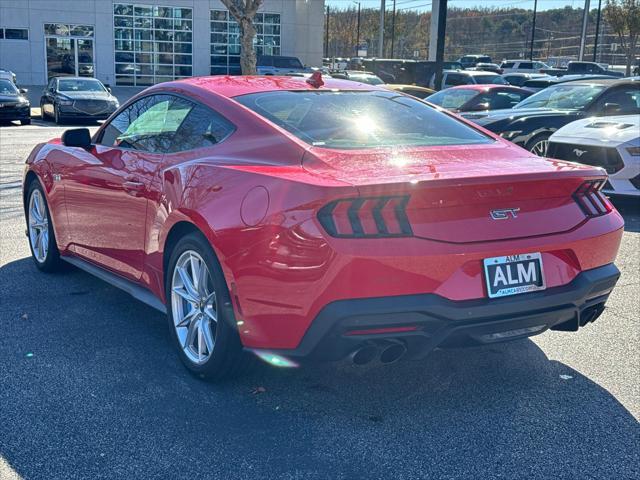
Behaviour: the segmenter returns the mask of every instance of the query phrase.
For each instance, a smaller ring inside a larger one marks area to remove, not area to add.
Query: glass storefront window
[[[240,74],[239,58],[240,52],[240,31],[238,23],[229,14],[227,10],[211,10],[210,15],[211,47],[211,67],[210,71],[212,75],[235,74]],[[254,20],[257,32],[256,49],[258,55],[280,55],[280,14],[272,13],[257,13]]]
[[[192,45],[193,13],[192,8],[115,3],[114,8],[114,21],[116,85],[136,85],[145,86],[160,82],[192,75]]]

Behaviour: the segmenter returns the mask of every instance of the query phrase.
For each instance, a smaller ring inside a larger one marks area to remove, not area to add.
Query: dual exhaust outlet
[[[395,340],[388,340],[380,343],[369,343],[362,346],[355,350],[350,356],[351,361],[356,365],[364,365],[369,363],[378,358],[382,364],[390,364],[395,362],[405,355],[407,348],[403,342]]]

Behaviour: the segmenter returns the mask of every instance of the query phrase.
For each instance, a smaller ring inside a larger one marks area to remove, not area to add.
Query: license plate
[[[540,253],[523,254],[490,258],[484,259],[484,266],[488,295],[491,298],[507,296],[546,289],[544,278],[542,262],[542,258]]]

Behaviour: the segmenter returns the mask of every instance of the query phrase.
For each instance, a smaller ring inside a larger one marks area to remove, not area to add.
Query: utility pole
[[[537,7],[537,1],[539,0],[534,0],[534,8],[533,12],[532,29],[531,35],[530,54],[530,60],[533,61],[534,46],[535,34],[536,21]]]
[[[355,55],[357,58],[359,49],[360,41],[360,30],[361,8],[361,4],[360,2],[356,2],[354,1],[353,3],[357,4],[358,8],[357,9],[357,18],[356,39],[356,47]]]
[[[396,4],[396,0],[393,0],[392,22],[392,29],[391,36],[392,34],[391,43],[391,58],[395,58],[394,55],[395,34]]]
[[[586,44],[587,32],[588,19],[589,13],[590,0],[585,0],[585,4],[584,8],[583,17],[582,29],[580,45],[578,61],[583,61]]]
[[[385,13],[386,6],[385,4],[385,0],[381,0],[380,13],[379,33],[378,56],[380,58],[384,58],[384,35]]]
[[[593,57],[593,62],[596,62],[597,58],[597,52],[599,36],[600,29],[601,15],[602,0],[599,0],[598,5],[596,27],[594,44]]]
[[[433,0],[432,7],[432,18],[430,39],[430,49],[429,60],[435,60],[435,78],[434,85],[437,90],[441,88],[443,72],[444,50],[445,46],[446,30],[447,0]],[[435,45],[435,53],[433,50],[433,45]]]
[[[326,8],[325,35],[325,58],[329,58],[329,36],[330,14],[330,9],[328,5]]]

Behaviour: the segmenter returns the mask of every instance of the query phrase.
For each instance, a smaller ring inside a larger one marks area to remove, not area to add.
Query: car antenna
[[[305,81],[310,85],[315,88],[319,88],[323,86],[324,82],[322,78],[322,74],[320,71],[316,71]]]

